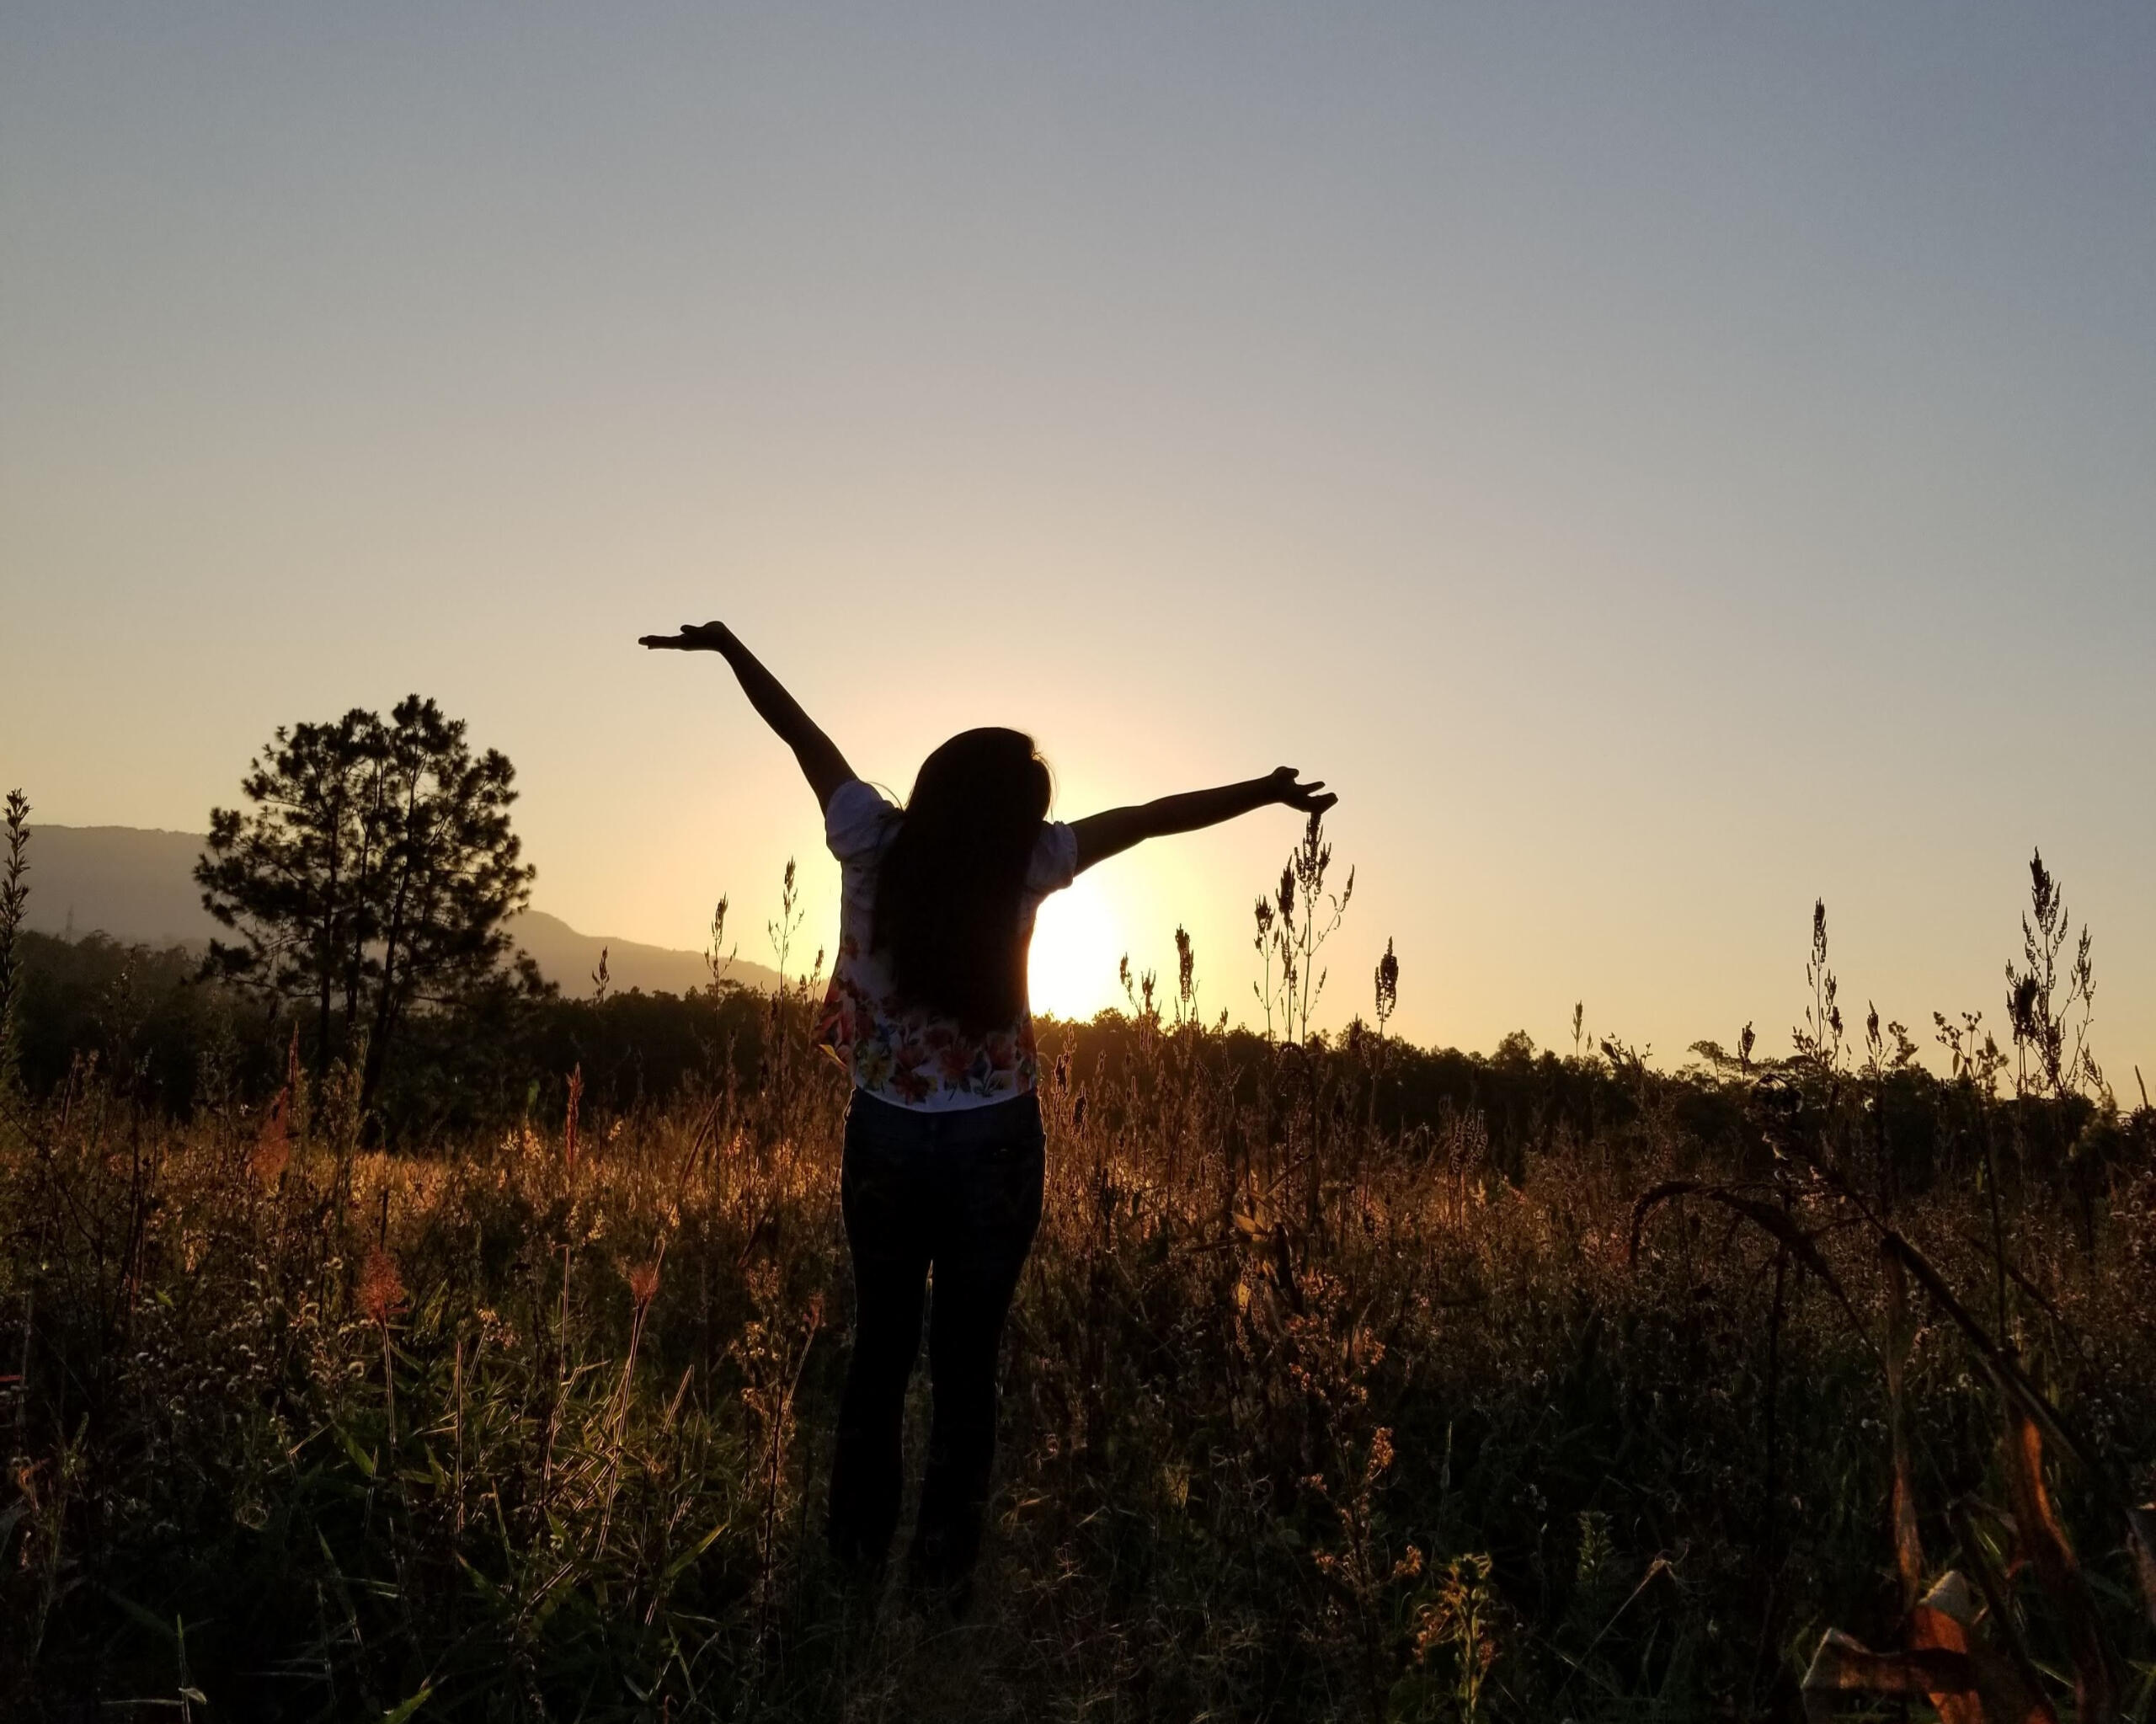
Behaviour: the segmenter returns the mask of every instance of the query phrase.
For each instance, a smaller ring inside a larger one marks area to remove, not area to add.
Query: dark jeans
[[[828,1529],[832,1550],[843,1561],[874,1570],[885,1560],[899,1515],[903,1486],[901,1437],[905,1397],[919,1348],[925,1284],[934,1270],[929,1342],[933,1411],[921,1500],[909,1561],[917,1579],[930,1585],[962,1583],[977,1559],[995,1444],[997,1362],[1005,1317],[1041,1216],[1044,1140],[1037,1099],[1029,1095],[972,1109],[933,1113],[894,1107],[857,1091],[849,1107],[845,1138],[841,1202],[857,1289],[854,1344],[839,1419]]]

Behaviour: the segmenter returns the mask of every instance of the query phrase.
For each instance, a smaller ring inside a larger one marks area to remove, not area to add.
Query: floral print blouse
[[[1036,1086],[1037,1056],[1030,1012],[1023,1010],[1009,1026],[983,1034],[937,1013],[898,1002],[885,958],[870,949],[878,863],[896,833],[902,815],[882,794],[861,780],[848,780],[834,792],[825,811],[826,842],[842,868],[840,941],[817,1035],[851,1071],[856,1086],[889,1103],[921,1110],[958,1109],[985,1105],[1031,1092]],[[1031,861],[1020,909],[1022,942],[1029,942],[1038,905],[1047,895],[1071,883],[1076,871],[1076,840],[1069,825],[1043,821]]]

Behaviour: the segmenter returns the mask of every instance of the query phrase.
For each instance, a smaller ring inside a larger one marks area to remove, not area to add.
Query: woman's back
[[[856,778],[836,787],[825,809],[826,841],[842,867],[840,941],[818,1036],[848,1068],[857,1087],[886,1102],[915,1109],[975,1108],[1030,1092],[1036,1082],[1037,1059],[1030,1015],[1022,991],[1022,966],[1038,905],[1047,895],[1070,884],[1076,872],[1077,841],[1069,825],[1038,820],[1006,934],[1021,969],[1016,1011],[982,1023],[903,993],[897,985],[890,941],[878,939],[878,883],[905,816],[872,787]]]

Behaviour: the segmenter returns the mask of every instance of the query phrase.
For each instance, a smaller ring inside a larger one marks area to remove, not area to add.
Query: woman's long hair
[[[1026,953],[1020,937],[1019,910],[1029,862],[1050,799],[1050,777],[1030,737],[1016,730],[991,727],[963,731],[933,750],[920,769],[899,826],[878,867],[872,946],[888,953],[894,985],[901,998],[954,1018],[971,1030],[998,1027],[1021,1016],[1026,1006]]]

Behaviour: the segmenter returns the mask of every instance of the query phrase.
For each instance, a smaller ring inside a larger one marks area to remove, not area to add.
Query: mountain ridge
[[[190,871],[206,840],[202,834],[115,825],[73,826],[40,825],[31,827],[25,926],[34,931],[77,937],[96,931],[131,944],[200,946],[228,932],[203,907]],[[602,951],[606,953],[611,992],[686,993],[709,985],[705,953],[581,931],[548,912],[531,909],[509,920],[511,938],[534,959],[543,976],[571,995],[591,992]],[[726,969],[726,979],[766,992],[776,985],[776,973],[766,966],[736,958]]]

